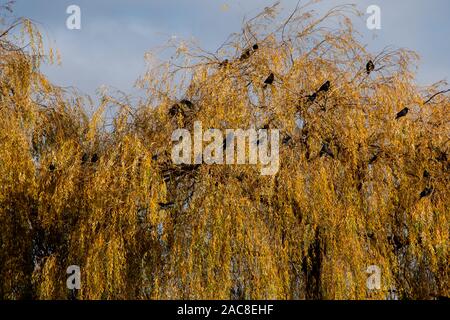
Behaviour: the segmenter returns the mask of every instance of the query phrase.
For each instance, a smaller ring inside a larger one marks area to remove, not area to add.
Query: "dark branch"
[[[445,90],[438,92],[433,95],[427,100],[423,103],[424,105],[429,103],[433,99],[437,96],[441,94],[445,94],[444,93],[450,92],[450,89],[446,89],[448,90]]]

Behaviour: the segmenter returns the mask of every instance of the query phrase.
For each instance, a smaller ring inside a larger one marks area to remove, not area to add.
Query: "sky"
[[[225,41],[229,34],[239,31],[245,18],[251,18],[276,1],[258,0],[32,0],[16,0],[14,15],[30,18],[36,22],[45,33],[50,41],[61,52],[62,62],[60,66],[45,66],[42,71],[56,84],[66,87],[74,87],[86,94],[94,95],[98,88],[106,85],[131,94],[138,94],[139,90],[134,87],[135,81],[146,71],[145,53],[166,43],[170,38],[175,36],[179,39],[195,39],[204,48],[213,52]],[[450,0],[345,0],[324,0],[314,6],[320,13],[340,4],[354,3],[364,13],[369,5],[378,5],[381,9],[381,30],[369,30],[366,26],[366,20],[370,15],[355,20],[356,29],[363,35],[362,42],[366,44],[371,51],[376,52],[387,46],[412,49],[421,56],[417,80],[420,85],[427,85],[442,80],[449,80],[450,72]],[[66,26],[66,21],[69,16],[66,11],[70,5],[78,5],[81,10],[81,30],[69,30]],[[299,0],[281,0],[281,7],[286,15],[292,11]]]

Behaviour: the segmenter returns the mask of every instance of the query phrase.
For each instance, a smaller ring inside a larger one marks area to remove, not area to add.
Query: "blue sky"
[[[45,67],[44,72],[56,83],[63,86],[73,86],[85,93],[93,95],[98,87],[105,85],[115,87],[129,93],[138,93],[133,87],[135,80],[145,72],[144,54],[151,49],[163,44],[172,36],[180,38],[195,38],[203,48],[213,51],[233,32],[239,31],[244,18],[253,16],[276,1],[258,0],[32,0],[16,0],[15,15],[31,18],[39,23],[62,54],[62,66]],[[381,7],[382,30],[370,31],[365,27],[365,19],[356,20],[356,28],[364,35],[363,42],[368,44],[371,51],[378,51],[388,45],[407,48],[417,51],[421,57],[418,79],[419,84],[429,84],[444,79],[449,81],[450,71],[450,0],[365,0],[357,1],[325,0],[315,6],[319,11],[328,9],[339,4],[354,3],[364,12],[369,5],[375,4]],[[82,15],[82,30],[70,30],[66,29],[67,7],[72,4],[80,6]],[[298,0],[281,0],[281,6],[286,14],[295,7]]]

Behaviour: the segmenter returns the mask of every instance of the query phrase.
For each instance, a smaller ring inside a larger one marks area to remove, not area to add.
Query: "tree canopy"
[[[376,54],[367,51],[352,26],[351,17],[358,14],[352,6],[335,7],[321,17],[306,7],[298,8],[281,25],[276,5],[244,23],[241,32],[231,35],[216,52],[208,52],[189,42],[167,43],[173,54],[171,59],[151,66],[137,82],[147,96],[140,99],[101,91],[99,104],[89,113],[93,102],[85,96],[51,83],[40,71],[39,64],[54,61],[55,53],[44,48],[40,31],[26,18],[1,26],[0,38],[0,299],[66,299],[72,295],[66,286],[67,266],[80,265],[82,286],[75,296],[80,299],[353,299],[385,298],[392,287],[402,299],[425,299],[449,295],[448,245],[449,241],[449,116],[450,98],[441,82],[423,88],[416,84],[414,69],[418,57],[413,51],[388,49]],[[204,128],[267,128],[280,130],[280,170],[275,176],[262,176],[256,165],[174,165],[171,159],[171,133],[178,128],[192,129],[193,121],[201,121]],[[381,290],[369,290],[366,285],[369,265],[378,265],[382,273]],[[22,27],[20,40],[10,33]]]

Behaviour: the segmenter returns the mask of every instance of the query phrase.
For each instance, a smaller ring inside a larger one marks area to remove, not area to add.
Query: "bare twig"
[[[446,94],[444,93],[450,92],[450,89],[446,89],[448,90],[445,90],[438,92],[433,95],[427,100],[423,103],[423,105],[427,104],[433,100],[431,99],[433,99],[437,96],[441,94]]]

